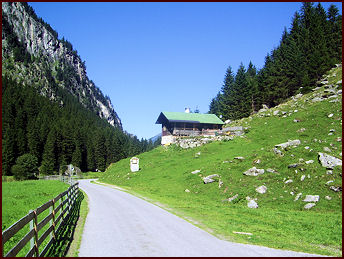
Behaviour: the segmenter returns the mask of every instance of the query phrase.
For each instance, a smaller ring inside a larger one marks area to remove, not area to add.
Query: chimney
[[[185,108],[185,113],[190,113],[190,108]]]

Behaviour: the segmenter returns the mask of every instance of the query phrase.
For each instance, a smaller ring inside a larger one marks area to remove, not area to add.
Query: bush
[[[12,172],[16,180],[18,180],[37,179],[36,177],[38,173],[38,158],[30,154],[25,154],[17,158],[16,163],[12,168]]]

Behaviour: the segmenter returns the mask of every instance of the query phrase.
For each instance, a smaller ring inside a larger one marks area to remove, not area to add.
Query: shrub
[[[29,154],[25,154],[17,158],[16,163],[12,168],[12,172],[16,180],[36,179],[36,175],[38,174],[38,158],[33,155]]]

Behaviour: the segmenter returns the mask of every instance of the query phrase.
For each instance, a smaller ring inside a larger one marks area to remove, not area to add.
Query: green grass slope
[[[132,173],[129,167],[129,159],[125,159],[109,166],[106,172],[100,177],[100,181],[119,186],[134,194],[143,196],[213,234],[224,239],[237,242],[261,245],[276,248],[336,256],[341,256],[342,240],[342,192],[331,191],[330,186],[342,186],[341,165],[329,171],[321,165],[318,159],[318,152],[323,152],[341,159],[342,145],[342,94],[316,102],[311,101],[316,97],[327,97],[334,94],[329,92],[325,85],[310,93],[290,100],[278,106],[232,123],[231,125],[243,125],[246,129],[245,135],[226,142],[215,142],[192,149],[182,149],[173,145],[169,147],[160,147],[146,153],[140,154],[140,171]],[[277,155],[272,151],[275,145],[296,139],[300,140],[301,144],[283,151],[284,156]],[[328,72],[328,84],[336,85],[341,78],[343,68],[339,67]],[[315,206],[308,210],[304,208],[306,195],[319,195],[320,199]],[[260,169],[265,169],[265,173],[257,176],[247,176],[242,173],[254,166]],[[204,184],[202,177],[217,173],[220,177],[216,182]],[[255,199],[259,206],[257,209],[247,208],[247,197]],[[267,187],[266,194],[257,193],[256,188],[263,185]],[[289,164],[298,164],[297,168],[288,168]],[[295,201],[295,196],[302,192],[301,197]],[[267,172],[268,168],[274,169],[276,173]],[[229,203],[228,198],[239,195]],[[239,234],[234,232],[252,233],[252,235]],[[342,88],[341,82],[337,87],[336,92]],[[241,155],[244,160],[233,159]],[[202,170],[197,174],[191,174],[196,170]],[[305,162],[313,159],[313,163]],[[223,182],[221,187],[218,182]]]

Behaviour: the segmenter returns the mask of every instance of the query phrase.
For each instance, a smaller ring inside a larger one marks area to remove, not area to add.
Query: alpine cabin
[[[222,120],[218,118],[215,114],[211,114],[189,113],[186,108],[186,112],[161,112],[155,124],[162,124],[162,136],[161,145],[173,143],[176,138],[184,136],[214,136],[217,131],[221,130],[223,124]]]

